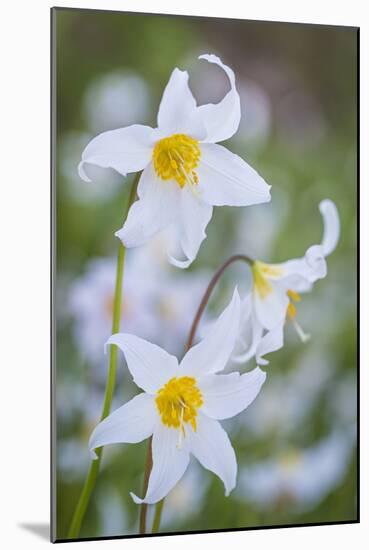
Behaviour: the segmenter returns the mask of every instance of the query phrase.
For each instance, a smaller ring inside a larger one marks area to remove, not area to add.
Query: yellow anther
[[[274,290],[269,280],[270,279],[276,279],[282,275],[284,271],[280,267],[268,264],[258,261],[254,261],[251,268],[253,276],[254,288],[258,293],[261,298],[263,299]]]
[[[288,306],[287,311],[287,315],[290,320],[294,319],[297,313],[296,307],[295,306],[293,302],[298,302],[301,300],[301,296],[296,292],[292,290],[287,290],[287,294],[290,300]]]
[[[163,424],[169,427],[178,428],[182,431],[184,431],[183,425],[188,422],[196,432],[196,424],[197,410],[203,403],[202,395],[196,384],[196,380],[191,377],[185,376],[180,378],[174,377],[167,382],[158,392],[155,401]]]
[[[287,308],[287,315],[290,320],[292,320],[295,318],[297,311],[295,306],[293,302],[291,301],[290,301]]]
[[[302,299],[301,298],[300,294],[295,291],[291,290],[288,290],[287,293],[290,299],[294,301],[294,302],[298,302]]]
[[[201,153],[198,141],[185,134],[175,134],[157,142],[153,151],[153,162],[155,171],[159,178],[163,180],[175,180],[182,189],[187,182],[191,185],[197,185],[198,181],[198,176],[195,170],[198,165]]]

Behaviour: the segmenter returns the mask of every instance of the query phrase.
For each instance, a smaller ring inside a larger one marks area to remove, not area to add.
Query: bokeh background
[[[77,167],[83,148],[91,138],[102,131],[136,123],[155,125],[157,109],[163,89],[175,65],[190,72],[190,85],[199,103],[217,102],[229,88],[222,70],[196,58],[202,53],[215,53],[235,70],[242,106],[242,119],[238,133],[225,145],[251,163],[272,186],[272,204],[242,209],[217,207],[196,261],[186,273],[168,266],[163,253],[162,236],[141,249],[127,252],[121,327],[158,343],[180,357],[195,310],[213,270],[233,253],[242,252],[265,261],[279,261],[303,255],[309,245],[321,242],[322,226],[317,204],[326,196],[337,203],[343,229],[338,247],[328,260],[329,273],[298,305],[298,321],[313,338],[303,346],[291,326],[286,327],[286,347],[270,356],[267,380],[258,398],[242,415],[223,423],[235,446],[239,467],[237,488],[225,499],[221,482],[195,462],[166,500],[163,515],[162,532],[345,521],[357,518],[356,501],[356,213],[357,199],[356,176],[356,92],[357,30],[352,28],[57,9],[55,14],[56,75],[56,217],[57,229],[56,332],[57,537],[65,538],[89,463],[88,436],[100,417],[107,362],[102,345],[110,333],[117,242],[113,232],[121,227],[130,182],[111,170],[91,169],[92,185],[79,180]],[[138,533],[138,509],[129,496],[129,490],[140,494],[147,442],[137,445],[116,445],[105,449],[101,472],[80,534],[84,538]],[[243,293],[249,283],[245,266],[234,266],[213,296],[206,317],[217,314],[229,300],[235,282]],[[137,393],[121,357],[113,410]],[[253,361],[240,367],[244,371],[254,367]]]

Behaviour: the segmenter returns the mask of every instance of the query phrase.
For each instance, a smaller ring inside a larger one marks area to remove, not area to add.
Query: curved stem
[[[245,255],[238,254],[231,257],[220,266],[211,279],[201,301],[193,321],[185,349],[185,353],[192,347],[194,338],[200,321],[213,290],[227,268],[232,264],[238,261],[242,261],[250,265],[254,262],[252,259]],[[165,498],[164,498],[156,504],[152,533],[157,533],[160,526],[161,516]],[[148,474],[145,470],[145,475],[149,476],[152,466],[151,465]],[[146,508],[144,513],[146,519]],[[151,448],[151,440],[150,442],[150,450]]]
[[[191,348],[200,320],[214,288],[225,271],[231,264],[237,261],[242,261],[247,263],[251,265],[253,261],[252,259],[245,255],[238,254],[231,257],[220,266],[213,276],[204,294],[197,311],[191,327],[187,343],[185,349],[186,352]]]
[[[83,488],[73,516],[68,534],[68,538],[77,538],[87,509],[92,492],[95,486],[99,470],[102,454],[102,448],[96,449],[97,458],[91,462]],[[125,254],[126,248],[119,242],[114,300],[113,309],[112,334],[118,332],[120,327],[122,296],[122,288],[124,268]],[[100,422],[109,414],[114,391],[116,377],[117,363],[117,347],[113,344],[110,348],[109,366],[103,405]],[[137,173],[131,188],[126,208],[125,219],[129,209],[135,199],[138,181],[141,173]]]

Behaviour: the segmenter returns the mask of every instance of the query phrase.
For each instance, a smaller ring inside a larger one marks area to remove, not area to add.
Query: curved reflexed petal
[[[316,281],[325,277],[327,273],[327,266],[325,258],[334,251],[338,242],[340,231],[340,223],[337,209],[334,203],[328,199],[324,199],[319,205],[319,209],[322,215],[324,228],[322,241],[320,245],[311,245],[306,252],[304,257],[287,261],[279,265],[284,270],[286,278],[285,285],[297,291],[305,291],[309,290],[309,286]]]
[[[201,153],[200,162],[197,171],[199,179],[198,189],[201,199],[210,204],[216,206],[247,206],[271,201],[270,200],[270,187],[255,170],[238,156],[230,152],[222,146],[214,144],[206,144],[201,144]]]
[[[319,209],[322,215],[324,224],[323,237],[321,244],[323,250],[324,256],[327,256],[333,252],[337,245],[339,239],[340,231],[340,222],[338,212],[334,202],[328,199],[322,200],[319,205]]]
[[[305,258],[308,268],[308,281],[313,282],[318,279],[324,278],[327,274],[327,264],[325,259],[323,247],[320,245],[313,245],[307,250],[305,254]]]
[[[158,115],[158,127],[161,132],[165,134],[186,133],[198,139],[203,139],[207,133],[204,124],[196,106],[196,102],[188,85],[188,73],[175,68],[172,73],[163,94],[159,108]]]
[[[237,289],[235,289],[231,302],[225,309],[219,317],[207,331],[205,336],[201,342],[191,348],[184,357],[180,365],[180,369],[187,375],[192,375],[196,377],[200,377],[204,375],[222,370],[225,366],[233,350],[239,329],[240,313],[240,301]]]
[[[270,280],[271,291],[266,296],[261,297],[256,289],[254,292],[254,303],[256,316],[263,327],[268,330],[274,329],[276,326],[284,323],[289,301],[286,290],[279,282]]]
[[[206,238],[206,234],[205,230],[212,216],[213,207],[201,201],[196,195],[196,191],[187,186],[181,190],[180,203],[180,219],[176,222],[180,224],[177,233],[181,249],[187,260],[182,260],[172,257],[169,258],[171,264],[181,268],[187,268],[193,262],[196,257],[202,241]]]
[[[132,334],[119,333],[111,336],[105,345],[117,345],[125,355],[128,368],[132,375],[134,382],[145,391],[151,394],[155,394],[170,378],[177,375],[178,371],[178,363],[177,359],[158,346],[147,341]]]
[[[256,354],[256,361],[258,365],[265,365],[269,364],[269,361],[263,358],[263,356],[274,351],[277,351],[283,347],[284,339],[284,326],[285,325],[281,324],[267,333],[261,340],[257,347]]]
[[[325,277],[327,273],[327,266],[324,254],[323,247],[320,245],[312,245],[306,252],[304,257],[287,261],[278,265],[283,271],[282,285],[287,289],[292,289],[298,291],[305,291],[309,290],[309,286],[316,281]]]
[[[164,498],[182,477],[185,472],[189,462],[189,455],[187,443],[187,437],[184,438],[181,445],[179,445],[179,430],[166,427],[160,422],[155,429],[153,434],[152,447],[152,455],[153,465],[149,480],[147,492],[144,499],[142,499],[131,493],[134,502],[138,504],[145,503],[152,504],[157,502]]]
[[[179,193],[180,189],[174,182],[161,180],[157,177],[153,168],[151,162],[144,171],[140,179],[137,192],[139,199],[131,207],[128,214],[127,219],[122,228],[115,234],[123,243],[127,248],[140,246],[159,232],[164,229],[174,221],[178,210]]]
[[[82,153],[82,158],[78,168],[80,177],[87,182],[92,182],[85,171],[85,163],[107,168],[113,168],[124,176],[128,173],[140,171],[149,163],[152,153],[152,148],[158,132],[150,127],[139,125],[133,125],[128,127],[102,133],[91,140]]]
[[[231,85],[231,89],[218,104],[209,104],[203,105],[198,108],[207,130],[207,135],[204,141],[211,142],[219,142],[228,139],[235,134],[239,126],[241,115],[239,94],[236,89],[234,72],[227,66],[223,64],[219,57],[213,55],[203,54],[199,58],[218,65],[225,71]]]
[[[258,394],[266,378],[266,374],[258,368],[256,368],[250,372],[241,375],[237,372],[224,375],[209,375],[199,382],[199,388],[203,396],[204,402],[201,409],[207,416],[216,419],[223,419],[230,418],[238,414],[249,406],[254,400]]]
[[[186,439],[188,438],[189,447],[191,452],[199,461],[203,467],[211,471],[219,477],[224,484],[226,497],[236,485],[237,465],[235,453],[227,434],[218,421],[199,413],[197,420],[197,427],[196,431],[189,429],[186,433]]]
[[[154,426],[157,421],[158,417],[153,397],[145,393],[142,393],[112,413],[97,425],[90,437],[89,444],[89,448],[93,458],[98,458],[94,450],[102,446],[115,443],[137,443],[149,437],[153,432]]]

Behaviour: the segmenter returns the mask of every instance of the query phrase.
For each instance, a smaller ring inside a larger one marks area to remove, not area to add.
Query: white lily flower
[[[231,362],[236,363],[245,363],[255,356],[257,365],[263,366],[269,363],[263,356],[279,349],[283,346],[283,323],[276,325],[271,331],[266,331],[258,319],[254,307],[254,300],[253,293],[249,292],[241,302],[240,331],[231,358]]]
[[[252,265],[253,286],[252,292],[245,297],[242,303],[241,312],[240,334],[232,358],[233,362],[245,362],[255,355],[257,364],[264,365],[268,363],[262,356],[273,351],[280,349],[283,345],[283,329],[286,318],[292,322],[299,336],[304,343],[311,337],[304,332],[296,320],[296,308],[295,303],[301,300],[300,293],[309,291],[316,280],[326,277],[327,271],[326,258],[335,249],[339,238],[340,226],[338,213],[335,205],[331,200],[325,199],[318,205],[323,218],[324,230],[321,244],[311,246],[306,252],[304,257],[287,261],[279,264],[269,264],[255,260]]]
[[[203,340],[187,352],[179,365],[176,358],[157,346],[135,336],[127,334],[115,334],[110,337],[107,344],[115,344],[123,351],[130,371],[136,384],[144,391],[103,420],[95,429],[90,437],[89,448],[95,458],[95,448],[114,443],[136,443],[152,436],[152,449],[153,465],[146,494],[143,500],[131,492],[132,499],[137,503],[154,503],[164,498],[182,477],[188,466],[190,454],[194,455],[204,467],[217,475],[224,483],[226,496],[235,487],[237,470],[236,457],[229,439],[218,420],[232,417],[244,410],[254,400],[265,380],[266,375],[258,368],[241,376],[237,371],[227,375],[215,374],[224,369],[231,354],[239,328],[240,302],[238,293],[236,289],[232,300]]]
[[[131,206],[125,224],[116,234],[128,248],[142,245],[155,234],[164,230],[170,234],[173,242],[172,250],[168,250],[169,262],[184,269],[189,266],[195,258],[202,242],[206,236],[205,230],[212,216],[213,206],[247,206],[270,201],[270,188],[254,169],[239,157],[216,143],[228,139],[237,131],[240,120],[240,99],[235,84],[235,74],[217,56],[205,54],[199,58],[222,67],[229,79],[231,89],[219,103],[198,106],[188,86],[188,73],[177,68],[173,71],[162,97],[158,113],[158,127],[154,129],[143,125],[135,125],[103,133],[92,139],[83,152],[78,174],[86,181],[90,181],[85,169],[86,163],[114,169],[123,175],[143,170],[137,189],[138,200]],[[173,254],[180,255],[181,259],[175,258]]]

